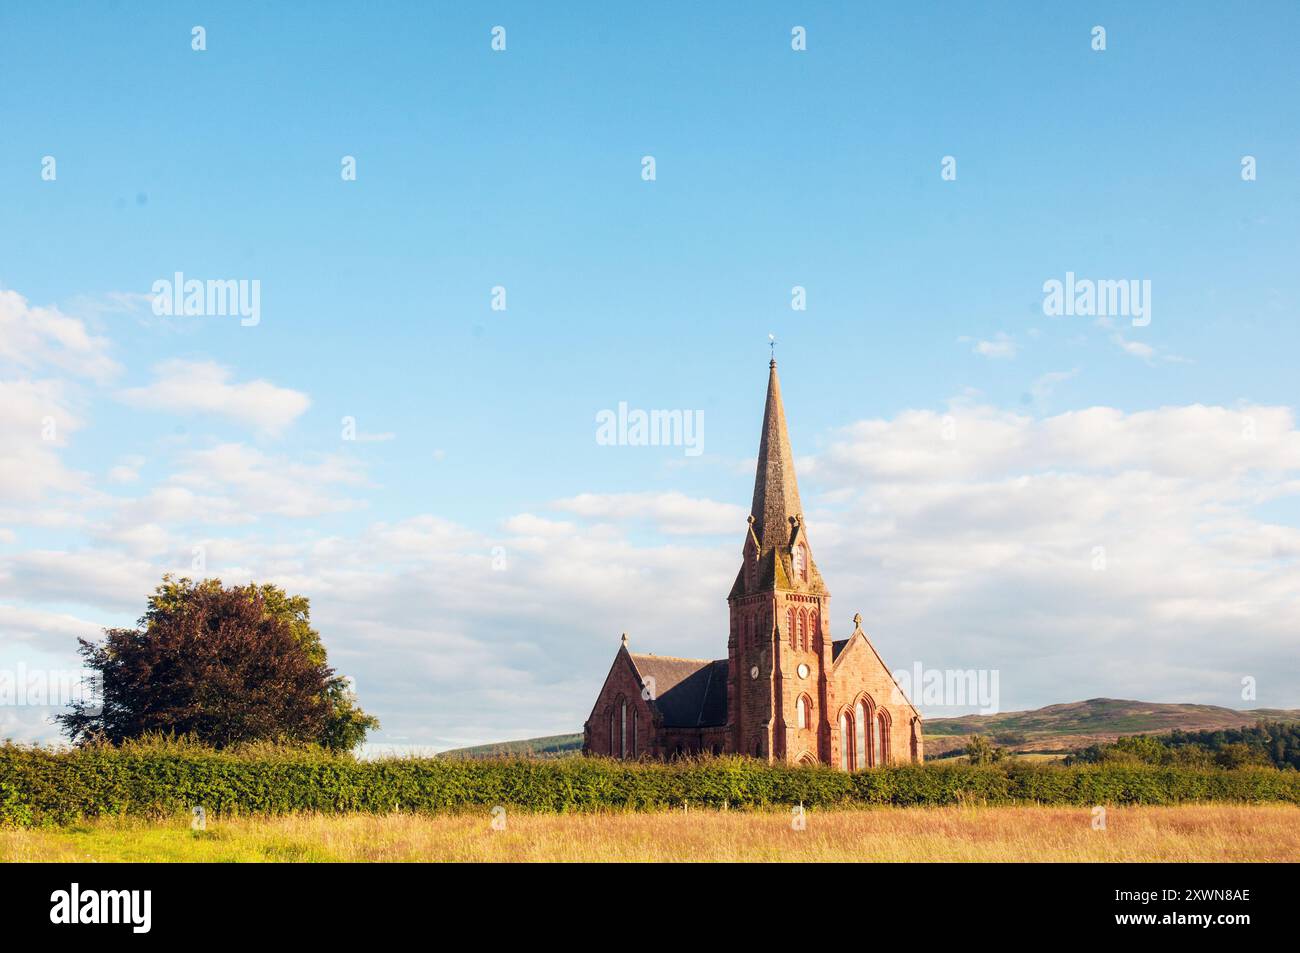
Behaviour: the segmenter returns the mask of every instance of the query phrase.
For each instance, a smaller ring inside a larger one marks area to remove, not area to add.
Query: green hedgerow
[[[1051,805],[1152,804],[1216,801],[1239,802],[1283,801],[1300,804],[1300,772],[1253,767],[1230,770],[1180,765],[1112,764],[1060,766],[1011,761],[985,765],[955,763],[891,766],[849,774],[826,767],[787,767],[734,756],[667,763],[633,763],[594,758],[467,760],[427,758],[359,760],[313,748],[281,748],[264,745],[219,751],[178,740],[154,740],[117,747],[94,745],[59,751],[8,744],[0,745],[0,824],[25,826],[68,823],[97,816],[166,816],[200,805],[211,815],[317,812],[443,812],[489,808],[498,804],[534,811],[655,810],[689,805],[743,809],[801,804],[810,808],[858,806],[1039,803]]]

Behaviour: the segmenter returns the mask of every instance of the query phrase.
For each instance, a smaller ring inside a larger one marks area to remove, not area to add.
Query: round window
[[[753,666],[750,671],[751,679],[756,680],[759,676],[759,670],[758,666]]]
[[[798,676],[802,679],[806,679],[808,677],[810,670],[806,664],[800,664],[797,669]]]

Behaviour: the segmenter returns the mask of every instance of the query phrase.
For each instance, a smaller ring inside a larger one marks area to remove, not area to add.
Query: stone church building
[[[696,753],[739,753],[775,762],[835,765],[847,771],[891,762],[923,761],[922,722],[863,631],[859,615],[849,638],[834,641],[830,633],[829,592],[814,561],[808,528],[804,525],[775,360],[771,362],[751,513],[744,539],[742,563],[729,595],[730,623],[726,658],[714,660],[632,653],[625,635],[584,728],[584,754],[622,758],[663,758]]]

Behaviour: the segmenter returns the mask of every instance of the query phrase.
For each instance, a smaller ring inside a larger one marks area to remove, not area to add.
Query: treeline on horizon
[[[474,760],[433,758],[360,760],[316,747],[288,748],[264,745],[218,750],[186,742],[156,740],[55,750],[9,744],[0,745],[0,824],[11,826],[66,824],[96,817],[179,817],[201,807],[207,816],[296,813],[484,812],[498,805],[530,811],[581,812],[662,810],[690,806],[717,809],[758,809],[802,805],[809,808],[845,807],[1033,804],[1079,806],[1216,802],[1300,802],[1300,771],[1251,766],[1228,770],[1183,764],[1115,763],[1046,765],[1008,759],[995,764],[906,764],[847,773],[828,767],[793,767],[728,755],[666,763],[617,761],[603,758]]]
[[[1168,734],[1126,736],[1109,743],[1097,744],[1075,751],[1065,759],[1065,764],[1119,765],[1138,764],[1232,769],[1250,766],[1270,766],[1285,770],[1300,770],[1300,723],[1261,722],[1249,727],[1195,731],[1176,730]]]

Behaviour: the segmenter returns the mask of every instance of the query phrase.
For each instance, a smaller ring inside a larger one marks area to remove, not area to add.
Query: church
[[[728,597],[730,624],[726,659],[691,659],[632,652],[625,634],[584,729],[583,754],[624,759],[663,759],[692,754],[742,754],[773,762],[834,765],[844,770],[923,760],[921,719],[862,630],[860,614],[853,617],[854,629],[847,639],[832,639],[828,590],[813,558],[811,538],[803,518],[775,360],[771,360],[752,504],[744,539],[741,565]]]

